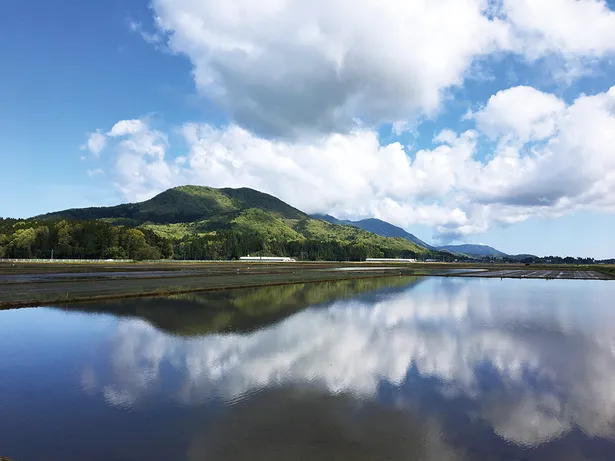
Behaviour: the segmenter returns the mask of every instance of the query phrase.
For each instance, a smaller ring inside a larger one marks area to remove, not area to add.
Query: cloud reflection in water
[[[215,334],[189,339],[166,335],[140,320],[121,320],[113,343],[110,375],[96,373],[98,386],[111,405],[130,406],[160,390],[158,384],[169,364],[181,377],[172,397],[190,405],[218,399],[233,403],[260,390],[309,384],[329,395],[350,395],[364,401],[379,401],[384,385],[394,394],[396,403],[411,402],[417,382],[428,382],[441,405],[462,399],[474,415],[505,440],[530,447],[557,438],[577,426],[588,435],[612,438],[615,418],[615,313],[609,309],[615,286],[599,282],[508,280],[429,279],[425,283],[386,296],[340,301],[325,307],[306,309],[272,326],[247,334]],[[86,372],[90,389],[94,379],[91,369]]]

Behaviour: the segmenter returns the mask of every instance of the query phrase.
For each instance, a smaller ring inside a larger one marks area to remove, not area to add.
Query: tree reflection
[[[253,330],[285,317],[306,307],[321,304],[326,304],[364,294],[374,296],[398,293],[409,286],[419,283],[423,279],[415,277],[384,277],[342,281],[283,285],[202,293],[184,294],[165,297],[139,298],[93,303],[78,304],[65,309],[112,314],[124,317],[137,317],[166,332],[184,336],[196,336],[216,332],[240,331],[245,332]]]

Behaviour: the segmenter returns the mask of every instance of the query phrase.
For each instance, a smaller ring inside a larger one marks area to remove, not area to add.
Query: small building
[[[240,261],[261,262],[296,262],[296,260],[292,258],[288,257],[277,257],[255,256],[251,256],[247,255],[249,256],[239,257]]]
[[[367,258],[366,261],[367,262],[390,263],[388,262],[401,263],[414,263],[418,261],[415,259],[390,258]]]

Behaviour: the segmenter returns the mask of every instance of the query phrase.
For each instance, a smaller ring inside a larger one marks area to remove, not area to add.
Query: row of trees
[[[162,259],[213,260],[236,259],[245,255],[283,255],[305,260],[363,260],[368,257],[413,258],[418,256],[410,251],[402,251],[365,243],[350,243],[341,241],[305,239],[288,241],[278,236],[264,235],[256,232],[224,230],[204,235],[192,235],[179,239],[164,238],[147,229],[112,225],[103,221],[21,221],[10,219],[0,219],[0,258],[85,259],[130,259],[143,260]]]
[[[20,221],[9,219],[0,220],[0,258],[42,258],[73,259],[155,259],[171,257],[173,253],[172,243],[148,230],[113,225],[100,221],[69,221],[63,220],[55,222],[43,221]]]
[[[615,260],[611,259],[607,260],[599,260],[589,257],[585,258],[568,256],[564,257],[556,256],[549,256],[541,257],[530,255],[516,255],[518,256],[490,257],[476,258],[471,260],[478,260],[487,262],[502,263],[500,262],[515,263],[546,264],[553,264],[584,265],[588,265],[601,263],[606,264],[614,264]]]
[[[408,250],[401,251],[363,243],[350,243],[332,240],[323,240],[305,239],[288,241],[278,238],[269,238],[253,232],[219,231],[217,233],[203,236],[191,236],[174,243],[174,253],[176,258],[181,259],[213,260],[220,259],[236,259],[249,254],[255,256],[280,255],[294,257],[301,260],[358,261],[363,260],[369,257],[399,258],[416,258],[417,254]]]
[[[103,221],[33,220],[0,219],[0,258],[119,259],[151,260],[158,259],[213,260],[236,259],[245,255],[282,255],[304,260],[360,261],[370,257],[397,258],[418,258],[423,256],[407,250],[396,250],[374,244],[327,240],[305,239],[287,241],[283,237],[247,231],[223,230],[204,235],[191,235],[178,239],[164,238],[147,229],[113,225]],[[530,255],[521,255],[516,257],[486,258],[482,260],[497,262],[576,264],[615,263],[615,260],[598,261],[591,258],[560,257],[556,256],[538,257]],[[444,252],[428,256],[440,260],[467,259]]]

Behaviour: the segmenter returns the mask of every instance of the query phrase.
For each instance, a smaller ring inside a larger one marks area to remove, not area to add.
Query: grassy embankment
[[[615,278],[615,265],[597,265],[593,266],[586,266],[589,268],[586,270],[594,270],[611,276]]]

